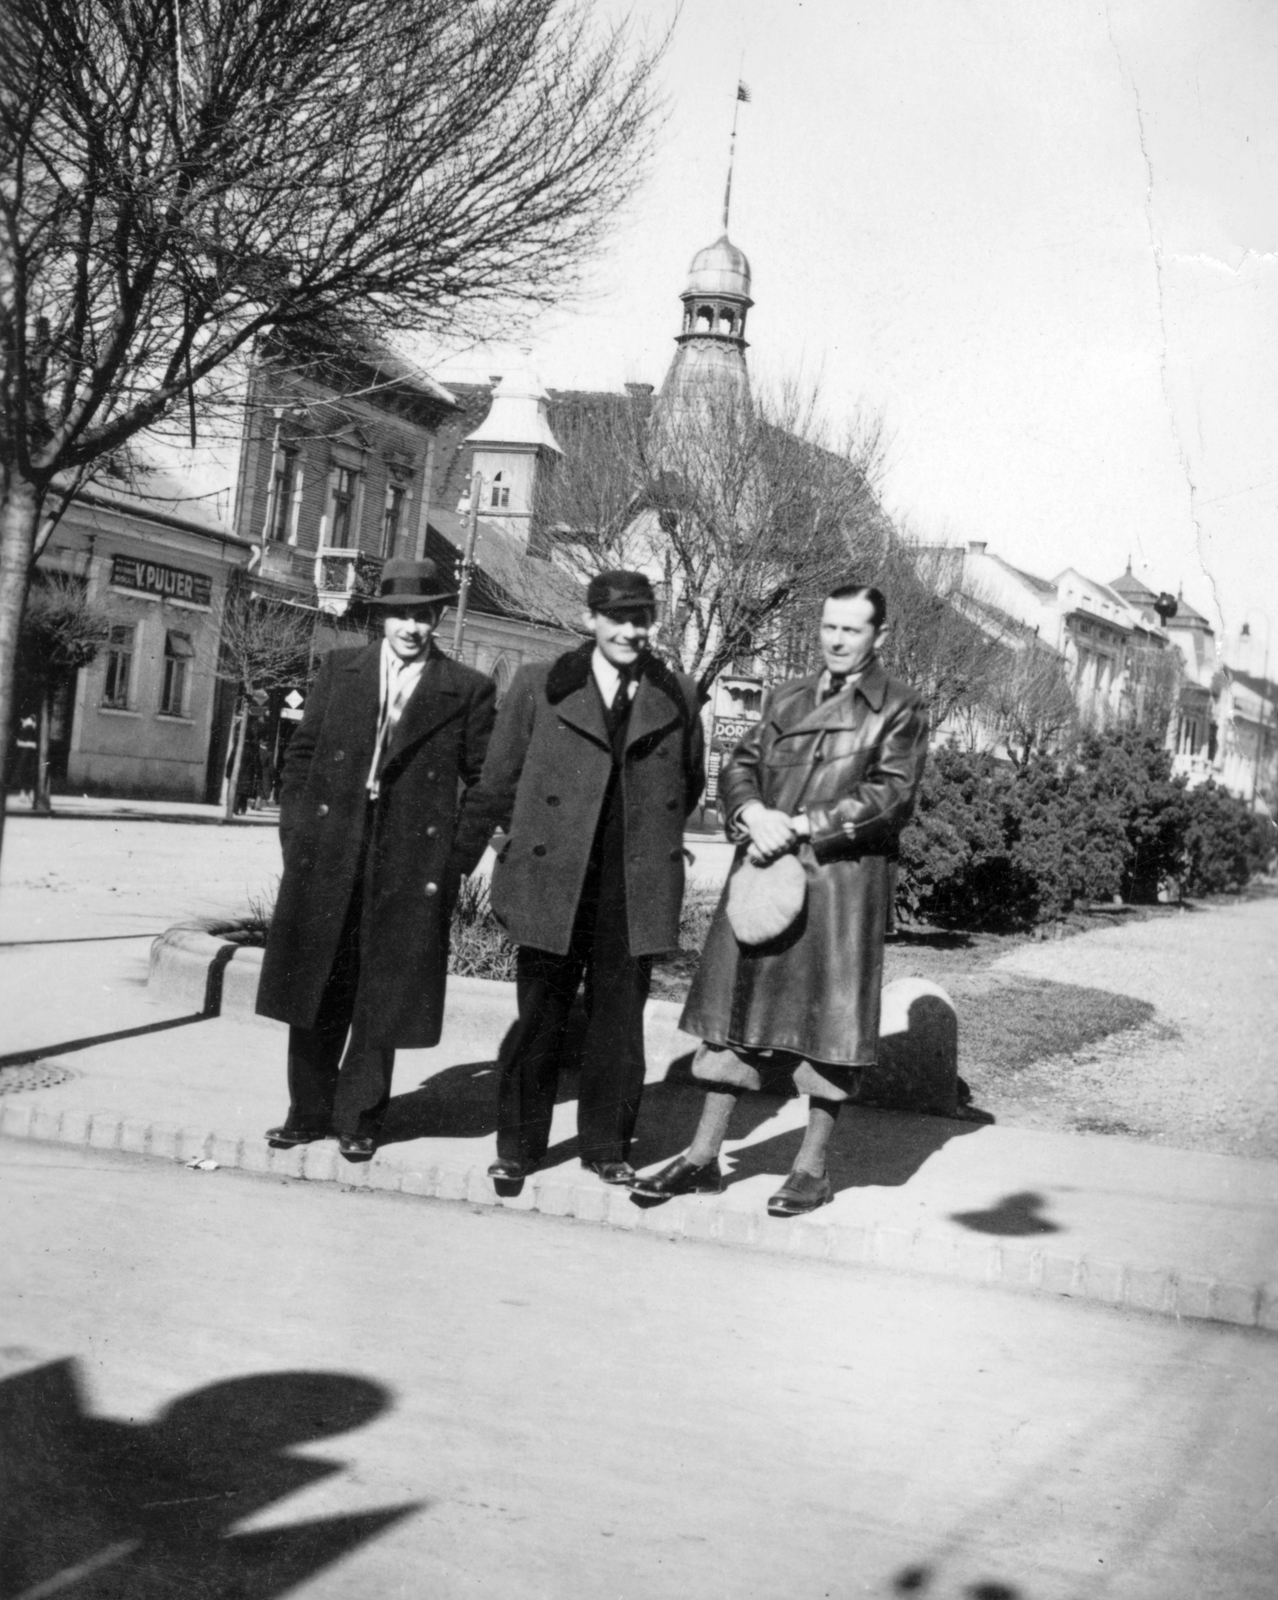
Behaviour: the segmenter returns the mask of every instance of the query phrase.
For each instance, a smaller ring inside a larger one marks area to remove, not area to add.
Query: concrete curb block
[[[575,1169],[556,1169],[533,1175],[518,1198],[498,1199],[486,1175],[486,1164],[466,1167],[408,1165],[384,1150],[368,1164],[345,1164],[331,1142],[274,1151],[259,1139],[244,1139],[188,1127],[0,1103],[0,1136],[136,1154],[180,1162],[209,1157],[225,1168],[309,1182],[326,1182],[473,1205],[494,1206],[736,1248],[757,1249],[845,1265],[901,1270],[1011,1289],[1093,1301],[1127,1310],[1278,1332],[1278,1284],[1239,1283],[1124,1262],[1070,1254],[1011,1241],[938,1231],[822,1221],[819,1216],[782,1222],[734,1201],[731,1189],[717,1205],[693,1196],[646,1208],[633,1204],[627,1191],[610,1188]]]

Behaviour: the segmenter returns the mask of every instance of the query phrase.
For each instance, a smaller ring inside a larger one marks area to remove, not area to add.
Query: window
[[[189,663],[194,654],[190,638],[185,634],[170,632],[166,634],[160,713],[166,715],[180,717],[185,713]]]
[[[358,473],[353,469],[340,466],[334,469],[331,496],[331,515],[329,545],[346,549],[355,543],[354,510],[358,484]]]
[[[492,508],[497,509],[509,508],[510,502],[510,486],[505,477],[504,472],[498,472],[495,477],[492,486],[490,503]]]
[[[113,625],[110,629],[105,656],[105,669],[102,705],[109,709],[128,709],[134,646],[134,628],[126,625]]]
[[[297,451],[285,448],[278,456],[271,486],[270,523],[267,533],[269,539],[283,542],[288,540],[291,529],[291,517],[297,474]]]
[[[388,558],[396,554],[401,526],[406,492],[402,485],[390,484],[387,489],[382,528],[381,555]]]

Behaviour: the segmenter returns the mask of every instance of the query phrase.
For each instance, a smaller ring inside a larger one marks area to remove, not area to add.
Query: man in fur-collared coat
[[[803,870],[807,898],[793,925],[764,944],[741,943],[727,915],[728,889],[716,913],[679,1027],[704,1040],[693,1061],[693,1076],[709,1086],[702,1121],[690,1149],[660,1172],[637,1181],[635,1191],[652,1199],[723,1186],[717,1158],[737,1095],[782,1074],[810,1097],[809,1129],[789,1177],[767,1206],[773,1216],[793,1216],[813,1209],[833,1197],[824,1156],[839,1108],[877,1057],[884,940],[891,895],[891,863],[924,768],[928,734],[926,712],[916,692],[885,674],[876,654],[887,611],[882,593],[866,585],[846,585],[826,598],[821,623],[822,673],[784,683],[767,700],[759,722],[738,746],[720,773],[720,802],[730,834],[740,841],[733,876],[747,857],[763,864],[795,851]]]
[[[510,833],[493,869],[492,908],[519,949],[517,973],[519,1016],[499,1061],[498,1154],[489,1171],[501,1193],[514,1192],[546,1152],[568,1015],[584,973],[588,1019],[580,1081],[578,1125],[581,1162],[611,1184],[633,1181],[629,1150],[644,1079],[643,1018],[653,956],[677,948],[684,879],[683,828],[703,789],[703,740],[694,685],[647,651],[657,600],[646,577],[616,570],[593,578],[587,593],[589,643],[551,663],[520,669],[502,705],[480,782],[465,799],[458,847],[473,856],[497,827]]]
[[[284,872],[264,958],[256,1010],[288,1024],[288,1117],[266,1137],[277,1148],[337,1136],[341,1155],[355,1161],[371,1159],[388,1100],[396,1048],[424,1048],[438,1044],[442,1024],[451,913],[460,877],[474,869],[484,843],[468,856],[455,842],[459,792],[479,777],[495,714],[495,687],[489,678],[440,654],[432,639],[443,605],[453,594],[432,561],[393,559],[384,564],[379,595],[366,602],[382,620],[383,639],[366,647],[337,650],[325,658],[285,757],[280,807]]]

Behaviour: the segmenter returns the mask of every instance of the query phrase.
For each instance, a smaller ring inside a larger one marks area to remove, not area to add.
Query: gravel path
[[[995,962],[992,971],[1111,991],[1148,1002],[1156,1009],[1152,1020],[1070,1055],[1041,1059],[1016,1074],[1014,1089],[976,1097],[1001,1121],[1026,1126],[1116,1133],[1179,1147],[1278,1159],[1278,898],[1200,909],[1047,944],[1023,946]]]

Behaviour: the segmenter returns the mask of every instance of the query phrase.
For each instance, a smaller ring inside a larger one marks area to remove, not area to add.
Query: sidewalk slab
[[[7,950],[0,961],[0,1003],[7,1021],[0,1052],[32,1047],[74,1074],[63,1082],[0,1096],[0,1134],[136,1152],[181,1162],[205,1155],[224,1165],[284,1177],[534,1211],[600,1224],[848,1263],[954,1277],[1159,1313],[1278,1330],[1278,1163],[1182,1151],[1117,1138],[1060,1134],[855,1108],[841,1118],[830,1164],[837,1198],[809,1218],[777,1222],[764,1209],[799,1148],[806,1102],[743,1096],[726,1153],[726,1192],[649,1206],[585,1173],[577,1161],[571,1080],[556,1111],[548,1159],[515,1199],[498,1201],[484,1172],[495,1151],[495,1057],[515,1012],[513,987],[469,979],[450,979],[447,1030],[437,1050],[399,1052],[386,1141],[370,1165],[346,1164],[330,1142],[283,1152],[268,1150],[261,1134],[285,1112],[284,1026],[153,1003],[144,984],[149,944],[141,941]],[[659,1165],[686,1147],[702,1101],[685,1068],[692,1041],[677,1031],[677,1008],[654,1002],[647,1023],[650,1075],[633,1158],[642,1167]]]

